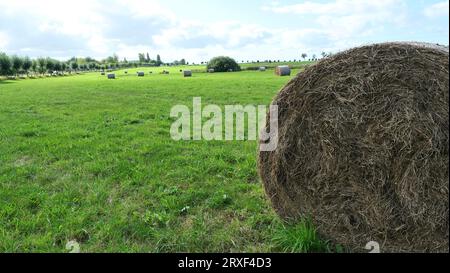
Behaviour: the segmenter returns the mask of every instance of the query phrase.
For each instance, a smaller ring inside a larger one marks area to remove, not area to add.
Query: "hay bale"
[[[213,73],[216,71],[213,69],[208,69],[207,72],[209,73]]]
[[[291,74],[291,70],[289,66],[285,65],[283,66],[277,66],[275,70],[275,74],[279,76],[290,76]]]
[[[259,152],[259,172],[264,184],[266,192],[278,214],[285,219],[297,219],[310,216],[321,237],[341,245],[352,251],[364,251],[364,246],[370,241],[380,242],[382,252],[449,252],[449,193],[448,189],[449,169],[449,49],[414,44],[398,43],[386,43],[356,48],[327,58],[312,66],[288,83],[277,96],[273,103],[279,106],[279,143],[275,152]]]
[[[261,67],[260,66],[259,71],[264,72],[266,71],[266,67]]]
[[[108,79],[115,79],[116,78],[114,73],[110,73],[107,75]]]
[[[192,75],[192,71],[190,70],[185,70],[183,71],[184,77],[191,77]]]
[[[140,77],[144,77],[145,75],[145,73],[141,71],[139,71],[138,73],[137,71],[137,76]]]

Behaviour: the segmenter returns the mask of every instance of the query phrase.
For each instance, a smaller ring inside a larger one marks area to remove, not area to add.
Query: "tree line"
[[[47,57],[46,58],[40,57],[41,58],[32,59],[27,56],[19,56],[15,55],[9,56],[5,53],[0,52],[0,76],[8,76],[29,75],[30,73],[39,74],[47,74],[66,72],[70,73],[82,71],[111,70],[122,68],[128,68],[144,66],[159,66],[163,65],[167,66],[176,65],[189,65],[189,63],[184,59],[174,61],[170,63],[164,63],[161,59],[160,55],[158,54],[155,59],[151,59],[148,53],[138,53],[138,61],[128,61],[125,57],[121,61],[116,53],[100,61],[94,59],[89,57],[83,58],[79,58],[73,57],[66,61],[61,61]],[[314,61],[318,60],[317,55],[313,54],[309,59],[307,53],[302,53],[300,58],[304,61]],[[323,58],[331,56],[331,53],[322,52],[321,55]],[[281,60],[265,60],[264,63],[279,62]],[[247,63],[255,63],[254,61],[247,61]],[[208,62],[201,62],[201,64],[208,64]],[[255,62],[260,64],[259,60]]]
[[[147,54],[145,60],[133,61],[128,62],[125,58],[119,61],[119,57],[115,54],[100,61],[94,59],[90,57],[82,58],[73,57],[65,62],[48,57],[43,57],[32,59],[28,56],[8,55],[6,53],[0,52],[0,76],[13,76],[35,74],[48,74],[68,72],[68,73],[77,72],[103,70],[112,70],[122,68],[130,68],[142,66],[144,64],[148,64],[152,66],[168,65],[161,61],[161,58],[158,54],[156,60],[151,60]],[[142,57],[140,53],[138,57]],[[186,62],[183,59],[184,65]]]
[[[164,65],[166,66],[177,65],[189,65],[189,61],[188,63],[184,58],[180,60],[176,60],[170,63],[164,63],[161,59],[161,58],[159,54],[156,56],[156,59],[151,59],[149,54],[148,52],[146,53],[139,53],[138,55],[138,59],[140,64],[145,64],[149,66],[156,66],[156,67]]]
[[[32,59],[27,56],[23,56],[25,57],[15,55],[9,56],[6,54],[0,52],[0,76],[16,76],[25,74],[29,75],[30,73],[39,74],[43,74],[57,72],[61,72],[82,71],[87,70],[94,69],[98,68],[97,63],[79,63],[78,61],[74,61],[75,57],[68,61],[61,61],[47,57],[48,58],[40,58]]]

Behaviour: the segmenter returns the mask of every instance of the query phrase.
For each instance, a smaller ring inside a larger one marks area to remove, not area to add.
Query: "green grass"
[[[295,225],[291,226],[282,225],[276,229],[273,239],[276,245],[281,246],[284,252],[295,253],[320,252],[319,253],[331,252],[329,246],[326,242],[319,239],[310,221],[309,220],[305,220]]]
[[[79,76],[13,81],[0,81],[0,252],[66,252],[65,245],[70,240],[79,241],[82,252],[243,252],[314,251],[318,241],[311,227],[303,226],[286,227],[274,213],[265,195],[256,170],[257,143],[253,141],[239,142],[174,142],[168,132],[173,120],[169,115],[171,107],[178,104],[192,105],[192,98],[201,96],[204,104],[214,103],[222,106],[232,104],[269,104],[276,93],[290,78],[274,77],[272,72],[255,72],[196,74],[191,78],[184,78],[174,69],[170,75],[153,74],[140,79],[134,75],[135,70],[152,70],[152,68],[130,69],[128,75],[118,70],[116,80],[108,80],[98,72]]]

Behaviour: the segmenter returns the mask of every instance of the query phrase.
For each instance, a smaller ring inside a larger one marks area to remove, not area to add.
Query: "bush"
[[[235,60],[229,57],[221,56],[220,57],[216,57],[210,60],[208,64],[207,69],[214,69],[215,72],[227,72],[230,70],[236,71],[240,71],[241,69],[240,67]]]

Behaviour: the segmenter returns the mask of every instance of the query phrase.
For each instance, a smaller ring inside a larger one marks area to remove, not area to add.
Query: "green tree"
[[[16,55],[11,56],[12,66],[13,73],[17,76],[17,75],[20,71],[22,69],[23,63],[23,59],[20,57]]]
[[[52,72],[55,68],[55,61],[50,58],[46,58],[46,69],[48,72]]]
[[[9,75],[11,72],[12,65],[11,60],[7,54],[0,52],[0,75]]]
[[[39,65],[39,72],[42,74],[44,74],[46,70],[46,59],[44,58],[38,58],[37,61]]]
[[[146,61],[145,54],[143,53],[139,53],[138,55],[139,61],[140,63],[144,63]]]
[[[54,70],[59,72],[60,71],[62,70],[62,66],[61,63],[62,62],[56,61],[54,63]]]
[[[30,70],[32,66],[32,62],[30,58],[27,55],[23,60],[23,64],[22,66],[24,71],[28,76],[29,70]]]
[[[220,56],[214,58],[209,61],[207,68],[210,69],[214,69],[215,72],[228,72],[229,70],[236,71],[240,71],[241,69],[240,67],[235,60],[229,57],[224,56]]]
[[[38,71],[38,67],[39,65],[38,60],[32,60],[32,64],[31,69],[34,73],[37,73]]]
[[[72,62],[70,65],[72,70],[76,71],[78,68],[78,63],[76,62]]]
[[[156,62],[156,66],[161,66],[163,63],[159,54],[157,56]]]
[[[90,57],[86,57],[85,60],[88,64],[89,63],[98,62],[96,60]]]

